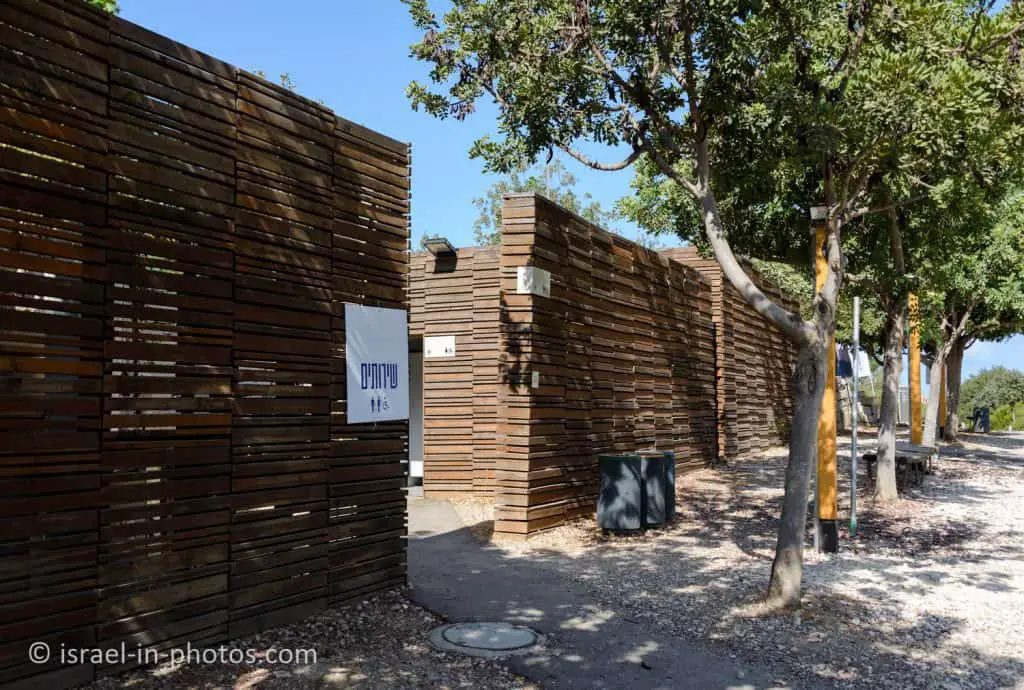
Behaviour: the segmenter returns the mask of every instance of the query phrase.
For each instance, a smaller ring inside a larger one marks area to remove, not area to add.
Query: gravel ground
[[[435,651],[426,641],[427,632],[446,621],[410,602],[402,590],[390,590],[349,605],[328,610],[299,623],[280,627],[253,637],[225,645],[226,649],[255,650],[262,655],[269,649],[312,649],[316,651],[317,663],[275,666],[215,664],[164,666],[105,678],[86,687],[95,690],[130,688],[188,690],[299,690],[319,688],[358,688],[388,690],[398,688],[528,689],[537,687],[514,675],[498,661],[482,660]]]
[[[944,447],[934,473],[892,505],[876,505],[862,490],[859,502],[860,523],[856,540],[843,528],[840,554],[831,557],[808,552],[805,570],[803,607],[797,612],[768,612],[759,603],[771,568],[785,454],[782,449],[737,462],[725,470],[705,470],[679,479],[679,520],[670,527],[638,537],[604,537],[587,519],[552,530],[523,544],[498,544],[510,558],[528,559],[538,567],[555,568],[591,592],[596,604],[686,638],[703,640],[739,659],[770,668],[780,684],[877,688],[979,688],[1024,686],[1024,545],[1019,515],[1024,502],[1024,433],[971,437],[960,447]],[[458,502],[455,509],[478,536],[485,537],[491,509],[483,502]],[[840,518],[848,517],[848,487],[840,485]]]

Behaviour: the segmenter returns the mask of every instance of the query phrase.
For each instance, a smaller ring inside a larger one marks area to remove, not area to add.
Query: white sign
[[[549,271],[532,266],[521,266],[517,268],[517,294],[532,294],[546,297],[550,297],[550,289],[551,275]]]
[[[424,358],[448,358],[456,356],[456,350],[455,335],[450,336],[432,336],[424,337]]]
[[[370,307],[345,303],[347,398],[347,423],[365,423],[409,419],[409,377],[407,312],[403,310]]]

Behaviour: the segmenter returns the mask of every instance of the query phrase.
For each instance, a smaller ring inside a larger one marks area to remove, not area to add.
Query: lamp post
[[[456,254],[456,249],[447,238],[440,236],[433,236],[424,238],[424,247],[430,254],[436,257]]]

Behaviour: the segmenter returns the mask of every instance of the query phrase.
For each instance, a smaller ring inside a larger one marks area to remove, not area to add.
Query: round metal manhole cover
[[[538,634],[528,628],[503,622],[474,622],[450,624],[433,629],[429,635],[429,640],[434,647],[442,650],[482,657],[496,657],[523,653],[538,643]]]

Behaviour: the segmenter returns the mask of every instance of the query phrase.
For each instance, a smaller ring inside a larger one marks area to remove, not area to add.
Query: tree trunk
[[[821,342],[800,345],[793,375],[793,397],[792,422],[788,462],[785,479],[785,491],[775,557],[772,568],[768,593],[768,603],[781,608],[799,605],[802,579],[802,553],[805,540],[811,470],[817,458],[818,419],[825,385],[825,350]]]
[[[728,242],[714,196],[709,187],[707,143],[706,139],[698,141],[697,156],[701,183],[699,188],[689,187],[701,201],[706,236],[725,277],[751,307],[777,327],[799,348],[793,375],[793,419],[782,512],[767,599],[768,603],[777,606],[795,606],[800,604],[802,572],[802,555],[806,526],[810,471],[816,460],[818,418],[825,385],[825,346],[834,332],[836,303],[842,280],[842,264],[840,248],[840,226],[837,220],[829,233],[826,245],[829,267],[825,280],[814,301],[815,316],[813,325],[776,304],[754,283],[739,263]],[[666,167],[665,173],[671,177],[677,173]]]
[[[965,347],[963,338],[957,338],[952,342],[947,359],[947,418],[945,422],[944,440],[948,442],[954,442],[958,439],[959,424],[960,420],[958,410],[963,359]]]
[[[876,475],[874,492],[876,498],[885,501],[897,498],[896,471],[896,432],[899,401],[899,383],[902,364],[905,306],[901,306],[894,310],[890,309],[884,325],[883,344],[883,375],[877,447]]]
[[[925,413],[922,441],[923,446],[934,446],[936,442],[939,423],[939,397],[942,392],[942,381],[943,371],[949,350],[949,343],[943,343],[936,351],[929,373],[929,393]]]

